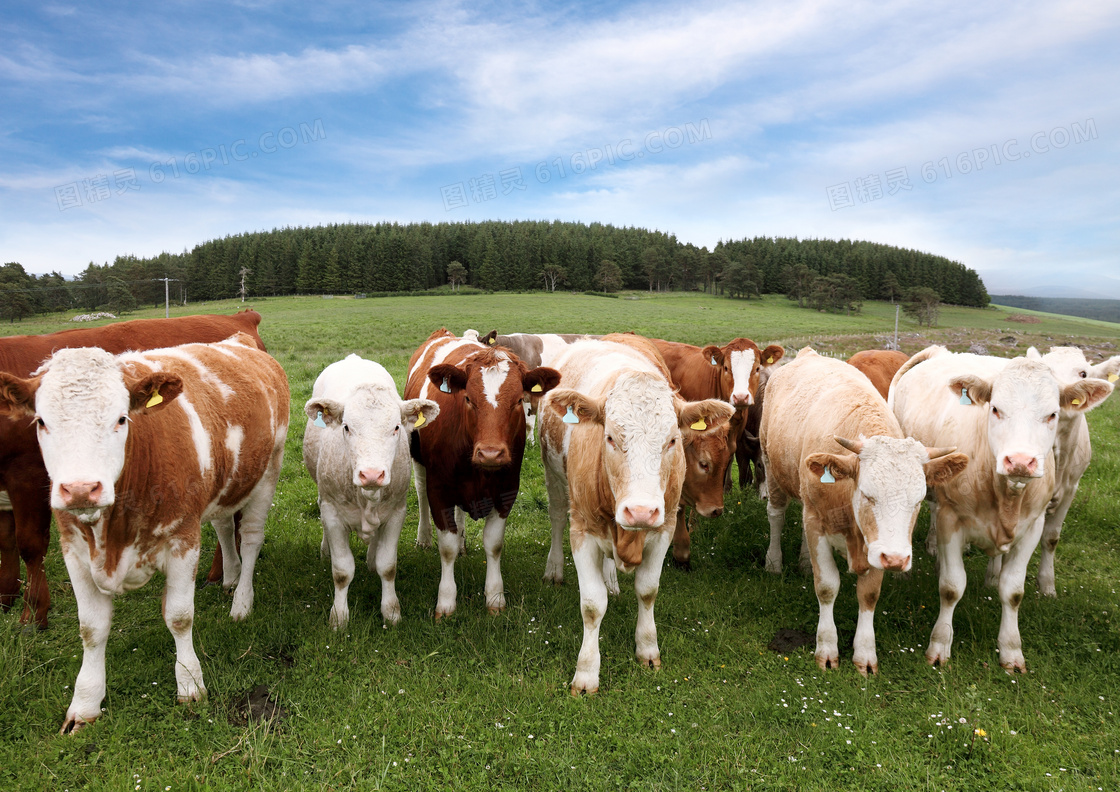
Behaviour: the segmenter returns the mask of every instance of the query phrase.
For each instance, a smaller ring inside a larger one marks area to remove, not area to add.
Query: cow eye
[[[123,426],[125,425],[127,421],[127,417],[123,415],[118,419],[117,425],[118,423],[118,426]]]
[[[1086,378],[1087,376],[1087,371],[1084,371],[1084,370],[1080,372],[1079,375],[1082,378]]]
[[[699,466],[702,471],[706,473],[710,470],[710,464],[704,461],[700,461]]]
[[[395,426],[393,432],[396,433],[399,431],[400,427],[400,425],[399,424]]]
[[[676,438],[674,438],[669,441],[667,448],[671,448],[677,443]]]
[[[351,433],[350,432],[348,425],[344,423],[343,426],[344,432],[347,434]]]
[[[992,415],[997,418],[997,419],[1002,417],[1000,412],[997,408],[993,406],[992,409]]]
[[[46,430],[46,425],[43,419],[37,416],[36,421],[37,426],[39,429]]]
[[[1056,419],[1058,413],[1054,412],[1049,415],[1047,419],[1047,422],[1051,422]]]
[[[606,441],[610,447],[615,447],[615,443],[614,438],[607,434]]]

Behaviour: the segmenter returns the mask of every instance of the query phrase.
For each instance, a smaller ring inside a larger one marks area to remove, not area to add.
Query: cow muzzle
[[[1013,478],[1038,478],[1044,473],[1037,457],[1029,454],[1017,453],[1004,456],[1002,460],[1003,474]]]
[[[633,504],[621,507],[618,523],[622,528],[632,530],[642,530],[660,527],[664,521],[664,514],[660,507]]]
[[[472,462],[475,466],[485,469],[495,469],[509,465],[512,461],[508,447],[502,446],[476,446],[473,453]]]
[[[878,558],[879,563],[874,565],[888,571],[900,571],[904,572],[910,569],[912,556],[908,554],[892,554],[881,552]]]
[[[737,392],[731,394],[730,403],[733,407],[740,408],[752,405],[754,401],[750,393],[748,392]]]
[[[98,508],[104,505],[101,501],[104,494],[103,485],[99,482],[79,482],[59,484],[59,497],[65,509],[70,510]]]
[[[372,489],[386,486],[389,482],[388,472],[384,469],[371,467],[359,470],[357,474],[357,482],[358,486],[364,489]]]

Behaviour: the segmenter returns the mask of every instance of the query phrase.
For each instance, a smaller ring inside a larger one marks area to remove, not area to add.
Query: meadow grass
[[[809,342],[833,354],[849,354],[893,333],[894,306],[868,302],[860,315],[845,317],[798,309],[782,297],[744,302],[693,295],[637,295],[633,299],[554,294],[349,299],[289,298],[252,302],[264,316],[260,333],[291,379],[293,416],[284,469],[257,570],[255,610],[244,624],[229,621],[230,598],[213,587],[198,590],[194,639],[210,694],[207,700],[187,707],[174,704],[173,642],[160,617],[161,579],[118,599],[107,654],[108,690],[103,718],[73,737],[57,736],[81,659],[76,608],[56,540],[47,558],[54,607],[45,633],[22,630],[15,611],[0,618],[0,789],[509,789],[1104,790],[1120,788],[1120,638],[1116,627],[1117,496],[1120,491],[1120,401],[1111,400],[1090,415],[1095,454],[1057,552],[1057,600],[1037,596],[1031,565],[1020,621],[1029,673],[1012,677],[997,665],[998,597],[983,585],[984,555],[967,556],[968,590],[956,611],[952,664],[930,669],[922,655],[939,608],[934,563],[921,549],[928,517],[918,520],[915,567],[909,579],[887,576],[876,619],[880,675],[864,680],[849,662],[856,615],[854,577],[845,573],[836,611],[844,667],[821,673],[810,645],[782,655],[766,648],[781,627],[815,633],[817,606],[812,583],[796,571],[799,511],[792,507],[783,546],[788,571],[776,577],[762,571],[768,531],[764,505],[752,492],[732,491],[722,518],[701,521],[694,535],[691,573],[665,567],[656,612],[663,667],[656,673],[633,660],[636,606],[631,577],[620,576],[622,595],[612,598],[601,629],[602,687],[598,695],[573,699],[568,691],[582,634],[575,570],[568,561],[560,588],[541,583],[548,543],[547,502],[538,451],[529,449],[502,557],[508,610],[493,617],[486,612],[479,524],[468,526],[468,555],[455,565],[460,596],[454,617],[433,621],[439,565],[437,552],[415,548],[415,495],[401,540],[397,583],[404,619],[390,630],[380,623],[380,580],[363,567],[364,547],[352,537],[359,568],[350,590],[351,624],[338,634],[327,627],[333,589],[329,563],[318,555],[321,532],[313,485],[302,466],[303,405],[321,368],[353,351],[383,363],[402,385],[409,354],[436,328],[521,331],[637,332],[696,343],[725,342],[739,334],[796,348]],[[1083,343],[1106,348],[1120,339],[1120,325],[1044,315],[1040,324],[1016,325],[1006,318],[1020,309],[945,309],[938,329],[920,329],[904,318],[901,330],[907,352],[936,340],[958,349],[985,342],[994,354],[1021,353],[1028,343]],[[276,721],[246,721],[236,704],[261,683],[284,712]],[[10,332],[45,332],[65,327],[57,317],[1,327]],[[175,313],[229,312],[238,306],[232,302],[175,308]],[[217,542],[208,526],[203,533],[204,565]]]

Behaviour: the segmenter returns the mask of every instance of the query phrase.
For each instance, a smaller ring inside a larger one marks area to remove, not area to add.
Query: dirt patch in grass
[[[1011,314],[1006,317],[1008,321],[1026,324],[1040,324],[1042,320],[1037,317],[1021,314]]]

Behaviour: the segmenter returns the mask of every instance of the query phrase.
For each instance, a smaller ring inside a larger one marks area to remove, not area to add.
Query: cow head
[[[392,480],[392,467],[398,453],[408,454],[407,436],[416,428],[435,419],[439,413],[439,407],[433,400],[415,399],[402,402],[394,389],[367,383],[357,388],[344,403],[328,398],[313,398],[307,402],[304,409],[310,420],[320,415],[327,428],[323,431],[341,431],[349,456],[353,484],[369,492],[389,485]]]
[[[1076,347],[1051,347],[1049,353],[1042,355],[1032,346],[1026,353],[1027,359],[1040,360],[1049,367],[1058,381],[1063,384],[1073,383],[1085,379],[1100,379],[1115,383],[1120,377],[1120,356],[1115,356],[1101,363],[1094,365],[1087,361],[1082,350]]]
[[[721,416],[705,416],[703,420],[681,427],[686,459],[686,472],[681,497],[682,503],[694,507],[703,517],[719,517],[724,508],[725,480],[729,464],[735,454],[738,439],[745,421],[746,411],[735,411],[730,419],[725,419]]]
[[[847,479],[852,483],[851,509],[867,550],[867,562],[877,569],[908,571],[912,560],[912,533],[927,488],[945,483],[963,471],[968,463],[968,456],[950,449],[927,448],[916,440],[877,436],[852,440],[836,436],[835,441],[851,452],[847,454],[812,453],[806,459],[807,472],[824,486],[837,486]]]
[[[471,461],[478,468],[492,470],[511,465],[514,459],[512,448],[518,437],[524,442],[525,420],[522,402],[552,389],[560,382],[560,373],[554,369],[541,367],[529,370],[518,358],[500,350],[483,349],[458,365],[443,363],[429,369],[429,380],[451,398],[462,401],[462,424],[472,446]]]
[[[1045,461],[1054,443],[1060,411],[1084,412],[1102,402],[1112,392],[1112,385],[1105,380],[1087,378],[1065,384],[1060,383],[1045,363],[1037,359],[1018,358],[1009,362],[1005,368],[989,379],[973,374],[955,376],[950,380],[949,387],[966,407],[987,410],[988,444],[994,456],[996,473],[1023,482],[1028,479],[1042,477],[1045,473]]]
[[[752,340],[745,338],[738,338],[723,347],[707,346],[701,350],[702,358],[709,364],[720,368],[720,393],[725,394],[728,402],[738,410],[754,403],[754,398],[757,388],[760,367],[769,367],[777,364],[784,354],[784,349],[777,345],[771,345],[761,351]]]
[[[685,402],[675,397],[663,376],[649,372],[626,371],[617,378],[605,397],[593,398],[574,390],[555,391],[547,404],[563,417],[570,409],[579,422],[587,422],[601,429],[603,469],[615,503],[614,521],[625,530],[643,530],[659,528],[664,524],[667,508],[676,508],[682,481],[679,473],[684,464],[682,430],[704,423],[706,428],[697,432],[716,431],[727,422],[734,410],[725,402],[712,399],[696,402]],[[667,504],[667,488],[676,487]]]
[[[130,420],[135,416],[164,409],[182,392],[182,380],[171,373],[147,370],[125,363],[103,350],[92,348],[59,349],[30,380],[7,374],[0,375],[0,411],[34,417],[40,449],[51,480],[51,508],[71,512],[85,523],[94,523],[115,501],[115,484],[123,471]]]

